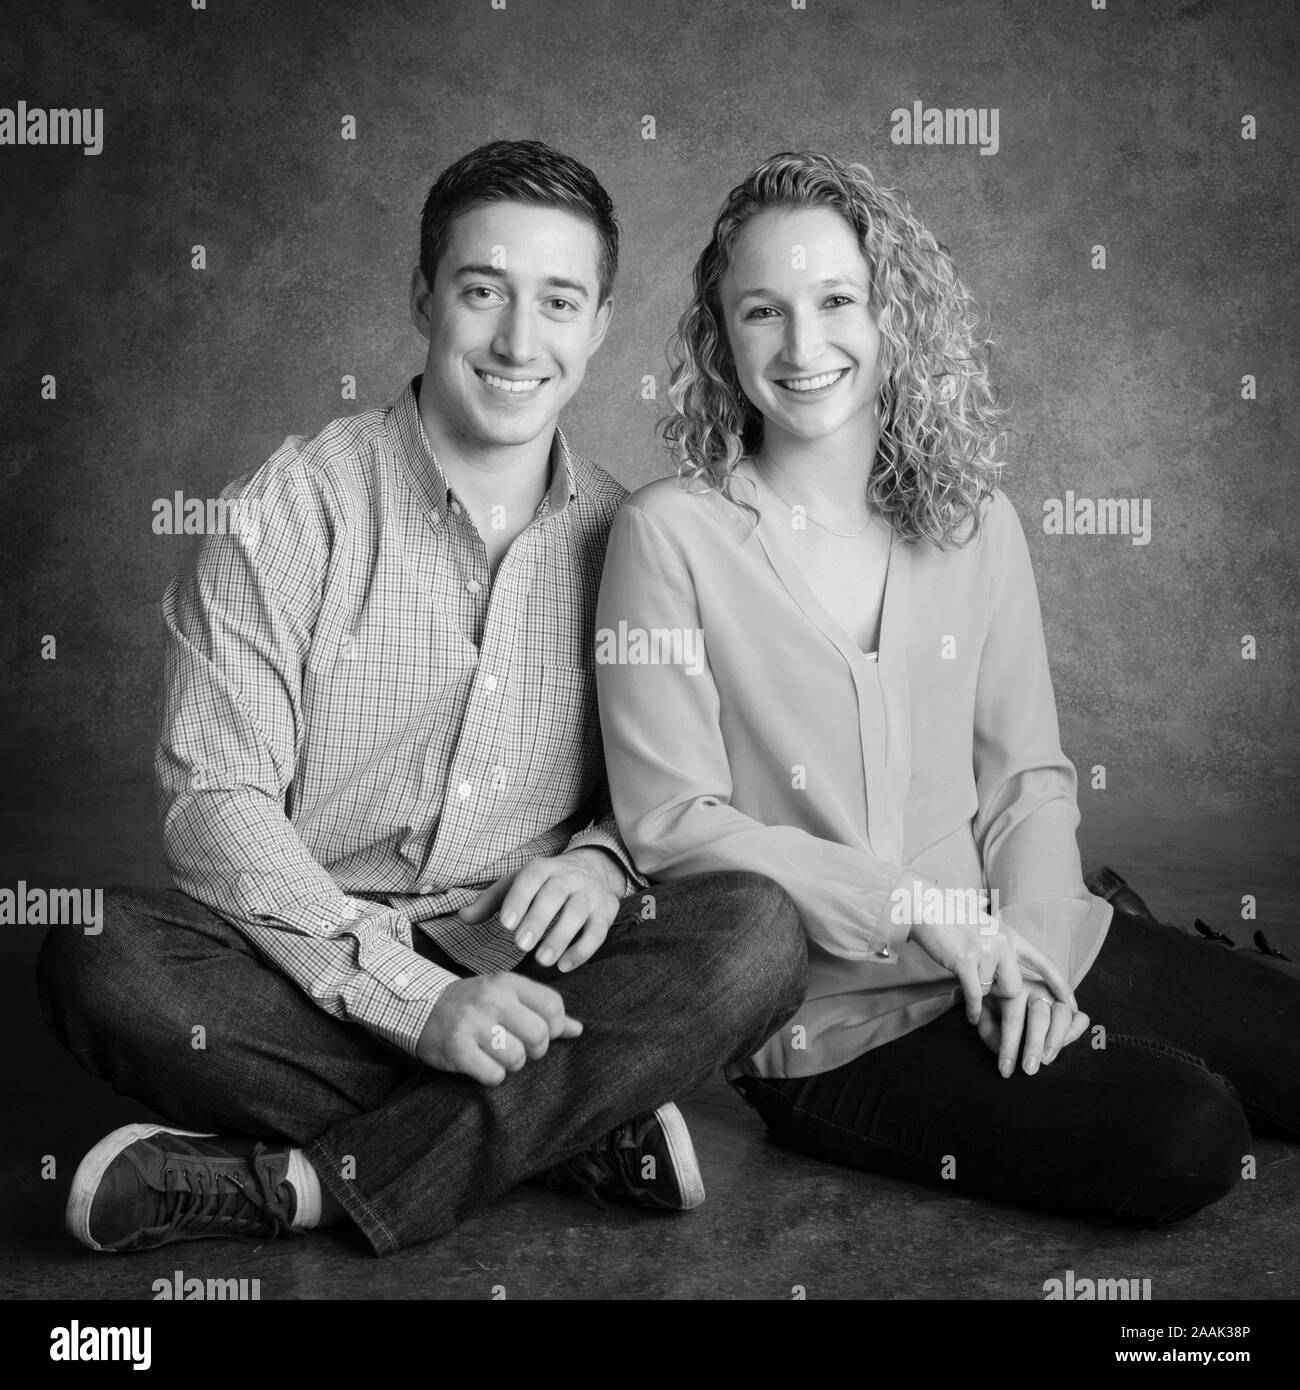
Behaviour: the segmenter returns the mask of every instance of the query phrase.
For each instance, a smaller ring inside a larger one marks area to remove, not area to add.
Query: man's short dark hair
[[[574,158],[537,141],[498,141],[480,146],[449,166],[434,183],[424,204],[421,225],[420,266],[427,285],[433,286],[437,266],[455,217],[480,205],[508,201],[567,211],[589,222],[597,233],[599,248],[599,291],[601,303],[610,295],[617,270],[619,229],[611,199],[591,170]]]

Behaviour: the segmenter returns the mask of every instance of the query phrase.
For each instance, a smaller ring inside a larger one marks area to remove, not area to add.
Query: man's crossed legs
[[[275,1209],[291,1146],[300,1146],[320,1183],[381,1256],[440,1235],[503,1191],[600,1146],[632,1117],[645,1117],[698,1086],[721,1064],[751,1054],[796,1012],[805,990],[806,945],[796,913],[784,890],[760,875],[713,873],[659,886],[628,898],[599,953],[571,974],[561,975],[527,958],[516,972],[544,982],[562,994],[566,1013],[584,1024],[580,1037],[560,1040],[494,1087],[422,1065],[363,1030],[326,1014],[225,920],[182,893],[125,888],[106,893],[103,931],[91,937],[56,926],[46,938],[38,968],[42,1002],[48,1025],[84,1067],[187,1131],[216,1133],[244,1171],[263,1185],[266,1204]],[[171,1239],[224,1233],[212,1218],[227,1195],[182,1191],[143,1219],[167,1223]],[[80,1172],[83,1226],[101,1175]],[[194,1173],[226,1171],[177,1163],[168,1184],[195,1184]],[[273,1221],[282,1229],[292,1221],[292,1207]]]

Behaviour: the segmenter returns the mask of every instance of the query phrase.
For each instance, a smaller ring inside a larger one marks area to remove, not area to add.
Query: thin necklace
[[[871,525],[875,518],[874,511],[869,515],[866,523],[858,530],[848,533],[837,531],[820,522],[808,512],[805,505],[802,509],[807,519],[820,529],[827,533],[840,538],[848,539],[861,537]],[[762,474],[759,463],[755,462],[755,474],[764,485],[770,491],[787,506],[794,510],[796,505],[789,502]]]

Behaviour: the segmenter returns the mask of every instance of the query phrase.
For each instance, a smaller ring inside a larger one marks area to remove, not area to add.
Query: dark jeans
[[[794,907],[782,889],[761,875],[719,872],[654,887],[655,918],[641,921],[642,895],[626,900],[600,952],[571,975],[536,966],[530,956],[518,970],[555,987],[585,1030],[579,1039],[559,1042],[495,1088],[420,1065],[356,1026],[329,1017],[222,918],[180,892],[114,889],[106,893],[103,931],[93,937],[59,926],[47,934],[38,969],[42,1005],[50,1028],[86,1068],[182,1128],[302,1145],[326,1185],[381,1255],[437,1236],[497,1195],[589,1145],[622,1122],[693,1090],[721,1064],[753,1052],[796,1011],[806,986],[806,947]],[[193,1028],[205,1029],[204,1048],[192,1047]]]
[[[1183,1217],[1224,1196],[1241,1176],[1252,1144],[1248,1125],[1300,1139],[1300,973],[1186,936],[1173,927],[1132,924],[1117,917],[1094,965],[1076,991],[1079,1006],[1105,1031],[1104,1042],[1091,1030],[1033,1076],[1000,1077],[995,1060],[959,1008],[838,1068],[806,1079],[742,1079],[736,1084],[779,1143],[800,1153],[842,1164],[1018,1203],[1109,1220],[1151,1225]]]

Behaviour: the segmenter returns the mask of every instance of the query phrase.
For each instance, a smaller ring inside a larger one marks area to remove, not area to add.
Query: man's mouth
[[[547,378],[508,378],[479,369],[475,369],[477,375],[489,385],[496,389],[512,394],[525,394],[539,387]]]
[[[835,371],[810,377],[802,377],[776,380],[776,384],[785,390],[802,394],[813,392],[824,389],[838,382],[847,372],[849,368],[843,368]]]

